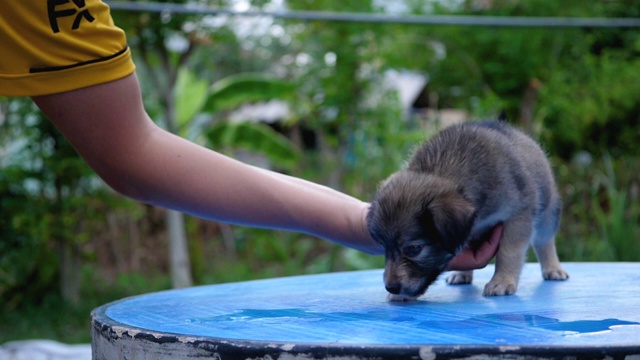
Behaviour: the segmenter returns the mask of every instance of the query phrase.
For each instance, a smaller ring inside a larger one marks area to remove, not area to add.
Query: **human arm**
[[[371,239],[366,228],[365,216],[369,204],[329,188],[296,178],[250,166],[176,136],[156,126],[146,113],[142,103],[138,80],[134,74],[120,80],[64,93],[35,97],[34,101],[70,142],[89,165],[115,190],[127,196],[143,202],[174,209],[203,218],[251,226],[296,231],[312,234],[349,247],[372,254],[381,254],[383,249]]]
[[[177,210],[207,219],[258,227],[296,231],[311,234],[374,255],[384,255],[384,249],[371,238],[365,223],[369,204],[329,188],[311,182],[258,168],[240,162],[176,136],[156,126],[146,113],[142,102],[138,80],[134,74],[116,81],[63,93],[34,97],[34,101],[70,142],[84,159],[112,188],[128,197],[147,203]],[[455,258],[450,265],[451,270],[484,267],[493,256],[498,245],[496,241],[474,253],[467,250]]]

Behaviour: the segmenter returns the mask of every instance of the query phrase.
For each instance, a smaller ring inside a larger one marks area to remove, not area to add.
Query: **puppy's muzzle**
[[[401,302],[412,301],[416,299],[420,294],[411,295],[404,293],[402,285],[399,283],[394,283],[392,284],[385,284],[385,287],[388,292],[388,299],[391,301],[396,301]]]
[[[401,270],[399,274],[396,268],[396,271],[386,269],[384,275],[384,280],[385,288],[389,294],[394,295],[397,297],[402,297],[413,298],[419,296],[424,292],[422,279],[418,278],[410,278]]]

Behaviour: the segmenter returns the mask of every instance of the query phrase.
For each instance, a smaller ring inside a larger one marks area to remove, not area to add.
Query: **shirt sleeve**
[[[33,96],[50,94],[74,90],[116,80],[131,74],[135,69],[123,30],[115,26],[108,5],[99,0],[75,0],[21,1],[0,1],[0,45],[3,54],[0,58],[0,95],[11,96]]]

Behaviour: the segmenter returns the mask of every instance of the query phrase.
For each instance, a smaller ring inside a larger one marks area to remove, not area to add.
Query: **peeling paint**
[[[280,348],[285,351],[289,351],[294,350],[292,349],[296,346],[293,344],[284,344],[286,345],[282,345]]]
[[[518,351],[522,348],[519,346],[499,346],[499,348],[498,348],[500,352],[507,352]]]
[[[122,338],[124,334],[125,334],[131,337],[134,337],[141,331],[130,328],[118,326],[112,326],[111,329],[119,338]]]
[[[427,347],[420,347],[419,352],[419,356],[421,360],[432,360],[436,359],[437,355],[433,351],[433,347],[429,346],[425,346]]]
[[[178,336],[177,338],[179,342],[187,344],[194,343],[196,339],[190,336]]]

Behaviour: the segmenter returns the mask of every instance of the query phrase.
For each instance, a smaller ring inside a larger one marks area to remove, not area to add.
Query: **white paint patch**
[[[146,332],[149,334],[153,336],[157,339],[159,339],[165,336],[166,336],[166,335],[162,333],[152,332]]]
[[[182,343],[188,344],[191,343],[192,343],[196,340],[192,337],[188,336],[183,336],[181,337],[177,337],[178,341]]]
[[[433,351],[433,347],[421,347],[419,350],[419,356],[421,360],[434,360],[436,359],[436,355]]]
[[[500,352],[504,352],[517,351],[521,349],[519,346],[500,346],[499,349]]]
[[[122,338],[124,334],[126,334],[131,337],[133,338],[134,337],[142,331],[138,330],[137,330],[119,326],[112,326],[112,328],[111,328],[116,334],[119,338]]]

